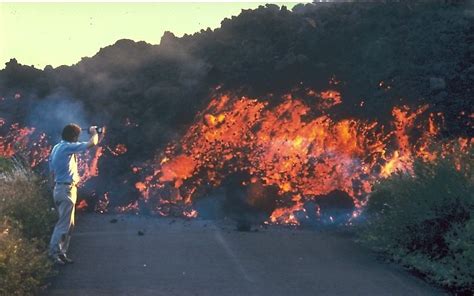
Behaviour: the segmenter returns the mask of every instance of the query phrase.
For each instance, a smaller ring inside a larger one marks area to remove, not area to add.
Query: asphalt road
[[[78,217],[78,224],[71,245],[70,256],[77,261],[72,265],[60,267],[58,275],[44,295],[177,295],[181,296],[190,295],[218,296],[233,295],[286,295],[444,295],[441,291],[434,289],[419,279],[396,266],[380,262],[373,253],[356,244],[346,235],[326,231],[300,230],[277,227],[261,228],[256,232],[237,232],[231,223],[196,220],[188,221],[163,218],[87,214]],[[116,217],[117,223],[110,223]]]

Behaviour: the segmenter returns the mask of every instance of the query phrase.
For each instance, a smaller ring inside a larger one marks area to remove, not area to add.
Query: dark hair
[[[77,142],[81,131],[81,127],[76,124],[72,124],[72,123],[67,125],[63,128],[62,135],[62,139],[69,142]]]

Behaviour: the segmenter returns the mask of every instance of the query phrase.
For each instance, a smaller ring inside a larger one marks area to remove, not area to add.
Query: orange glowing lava
[[[265,186],[277,186],[280,196],[292,196],[288,205],[274,209],[268,220],[273,223],[298,224],[295,212],[304,212],[303,203],[337,190],[344,191],[352,197],[357,208],[361,206],[376,181],[397,171],[411,173],[415,157],[420,157],[427,161],[436,159],[438,155],[431,148],[439,131],[437,124],[438,115],[428,114],[428,120],[419,120],[427,111],[428,105],[413,109],[406,106],[393,107],[393,121],[389,124],[352,119],[333,120],[326,112],[314,113],[314,109],[325,110],[343,102],[341,94],[334,90],[321,91],[307,90],[306,95],[316,101],[302,99],[293,94],[284,95],[279,102],[243,97],[237,97],[227,94],[216,96],[198,116],[179,142],[170,145],[160,157],[161,161],[150,163],[154,173],[136,184],[139,191],[146,194],[146,199],[156,195],[162,204],[187,207],[197,195],[201,186],[219,186],[226,177],[237,171],[247,172],[252,180],[258,180]],[[163,194],[168,183],[177,190],[172,194]],[[410,135],[418,129],[422,134],[415,139]]]

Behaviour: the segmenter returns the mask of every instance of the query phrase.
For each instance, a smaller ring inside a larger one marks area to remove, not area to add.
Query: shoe
[[[64,254],[60,254],[59,256],[58,254],[58,258],[66,264],[73,264],[74,262],[73,260],[68,257]]]
[[[54,265],[65,265],[66,263],[58,256],[54,256],[50,257],[50,258]]]

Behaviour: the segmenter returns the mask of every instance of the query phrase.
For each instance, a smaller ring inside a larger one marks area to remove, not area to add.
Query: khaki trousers
[[[59,217],[54,229],[49,246],[49,256],[56,256],[60,254],[66,254],[68,249],[71,235],[74,225],[75,206],[77,198],[77,189],[75,185],[60,184],[56,184],[53,195],[55,206],[58,213]]]

